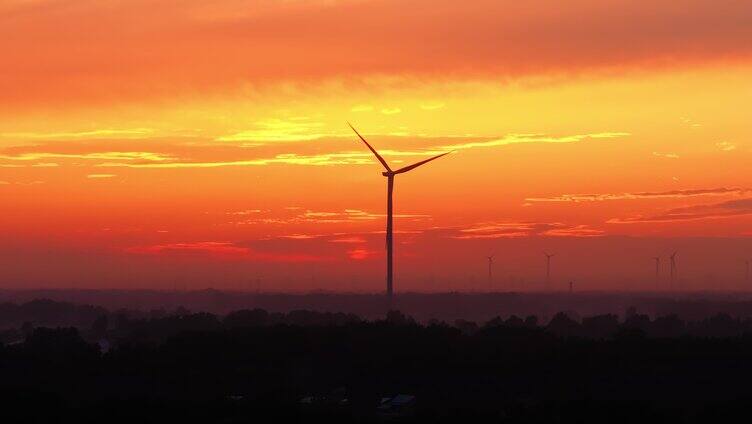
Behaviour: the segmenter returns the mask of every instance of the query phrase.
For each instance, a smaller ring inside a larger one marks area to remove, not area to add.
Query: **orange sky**
[[[541,290],[543,250],[555,250],[555,289],[571,279],[590,289],[665,289],[654,280],[652,257],[678,250],[684,289],[742,289],[745,260],[752,258],[752,155],[749,105],[752,98],[752,11],[748,1],[633,2],[592,0],[508,2],[481,0],[471,2],[372,0],[228,0],[209,2],[189,0],[6,0],[0,3],[0,268],[0,287],[259,288],[267,290],[383,290],[385,183],[380,167],[345,124],[350,121],[397,167],[452,149],[455,153],[396,179],[396,290]],[[486,282],[484,256],[496,254],[496,279]]]

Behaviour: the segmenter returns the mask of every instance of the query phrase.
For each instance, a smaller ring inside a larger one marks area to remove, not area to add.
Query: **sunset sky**
[[[377,162],[347,126],[349,120],[396,168],[448,150],[454,153],[396,179],[396,290],[542,290],[545,251],[553,251],[554,290],[571,280],[591,290],[666,289],[666,280],[655,282],[653,257],[662,256],[662,276],[668,276],[668,255],[677,250],[683,289],[732,290],[752,288],[744,279],[744,262],[752,259],[752,12],[749,0],[628,1],[624,0],[521,1],[379,0],[1,0],[0,15],[0,287],[56,287],[190,289],[214,288],[286,291],[337,290],[372,292],[383,290],[386,181]],[[494,281],[488,286],[485,256],[495,255]]]

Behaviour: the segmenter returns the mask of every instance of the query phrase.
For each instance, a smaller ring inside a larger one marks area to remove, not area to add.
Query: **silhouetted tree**
[[[102,315],[94,321],[91,327],[90,333],[92,338],[98,339],[106,337],[108,328],[108,319],[106,315]]]
[[[538,326],[538,320],[537,316],[532,315],[525,318],[525,327],[528,328],[537,328]]]
[[[269,324],[269,315],[265,310],[257,309],[251,310],[243,310],[231,312],[224,318],[223,322],[228,328],[243,327],[257,327],[264,326]]]
[[[651,322],[649,316],[642,314],[637,313],[636,308],[630,308],[625,316],[625,320],[623,324],[623,328],[627,329],[640,330],[643,334],[647,334],[651,326]]]
[[[455,327],[459,329],[463,334],[472,335],[478,331],[479,327],[475,322],[459,319],[455,321]]]
[[[33,356],[43,358],[48,361],[61,362],[67,361],[92,360],[98,357],[99,353],[98,347],[87,343],[81,338],[78,332],[75,328],[58,328],[54,329],[46,328],[36,328],[31,335],[24,343],[24,349]]]
[[[650,327],[649,335],[652,337],[667,338],[678,337],[686,333],[685,323],[677,315],[673,314],[672,315],[657,317],[653,322]]]
[[[614,335],[619,330],[619,325],[618,316],[611,314],[602,315],[591,317],[587,317],[582,320],[582,335],[586,337],[597,338],[606,338]]]
[[[390,310],[387,314],[386,318],[386,322],[393,325],[400,326],[413,325],[417,325],[416,321],[412,317],[408,316],[397,310]]]
[[[560,337],[570,337],[579,335],[580,331],[580,325],[566,314],[562,312],[558,312],[547,325],[546,330]]]
[[[32,334],[34,330],[34,326],[32,322],[27,321],[22,324],[21,329],[21,333],[23,334],[24,338],[29,338]]]
[[[520,328],[525,326],[525,321],[523,320],[519,317],[515,315],[511,315],[505,322],[505,326],[515,328]]]

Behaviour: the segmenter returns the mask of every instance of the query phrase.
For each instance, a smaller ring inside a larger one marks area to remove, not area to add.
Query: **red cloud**
[[[377,253],[363,248],[358,248],[356,249],[350,250],[347,252],[350,259],[357,260],[363,260],[373,256]]]
[[[752,215],[752,198],[740,199],[711,204],[703,204],[671,209],[661,214],[648,216],[639,216],[627,218],[614,218],[607,222],[617,224],[632,223],[648,223],[665,222],[688,221],[706,219],[716,219],[748,215]]]
[[[246,247],[227,242],[204,241],[202,242],[196,242],[174,243],[132,247],[124,250],[128,253],[158,255],[205,255],[222,258],[244,259],[265,262],[311,262],[329,260],[330,258],[308,254],[290,253],[278,253],[258,252]]]
[[[143,246],[139,246],[126,249],[128,253],[154,254],[171,253],[195,253],[208,254],[231,255],[245,255],[251,253],[250,249],[243,247],[239,247],[227,242],[188,242],[186,243],[175,243]]]
[[[624,0],[534,0],[522,2],[433,0],[414,0],[406,7],[404,0],[309,2],[244,1],[200,2],[177,2],[165,0],[134,0],[126,2],[33,2],[0,9],[0,67],[5,71],[0,86],[4,101],[12,105],[28,101],[76,101],[84,98],[104,100],[170,96],[187,92],[221,90],[246,84],[263,85],[274,82],[377,75],[444,76],[468,75],[500,78],[534,74],[579,72],[583,70],[707,62],[711,60],[748,59],[752,51],[752,9],[746,0],[713,1],[705,0],[635,2]],[[59,31],[61,22],[66,24],[65,35]]]
[[[556,222],[549,223],[541,222],[493,222],[489,223],[480,223],[468,228],[460,229],[458,233],[452,236],[452,238],[464,240],[514,238],[536,236],[567,237],[593,237],[605,235],[603,231],[591,228],[585,225],[573,225]]]
[[[344,237],[330,240],[331,243],[340,243],[357,244],[366,243],[366,240],[362,237],[357,236],[354,236],[350,237]]]

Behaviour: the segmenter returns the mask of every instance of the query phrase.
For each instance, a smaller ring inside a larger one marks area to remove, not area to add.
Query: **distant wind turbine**
[[[746,260],[745,263],[746,267],[745,276],[745,281],[748,282],[750,281],[750,260]]]
[[[655,279],[656,285],[657,287],[660,282],[660,257],[654,257],[655,263]]]
[[[493,282],[492,275],[493,255],[487,257],[488,263],[488,279],[489,289],[492,288],[492,280]]]
[[[676,258],[677,252],[674,252],[670,257],[670,274],[671,288],[675,288],[677,276],[677,269]]]
[[[546,283],[547,289],[550,288],[550,266],[551,258],[556,255],[554,254],[550,254],[546,252],[543,253],[546,257]]]
[[[422,161],[406,166],[395,171],[392,170],[384,159],[365,139],[348,121],[350,127],[376,157],[386,171],[381,174],[387,178],[387,212],[386,235],[387,263],[387,273],[386,277],[387,291],[387,299],[391,308],[393,297],[393,201],[394,179],[397,174],[405,173],[429,162],[451,153],[451,152],[443,153]]]

